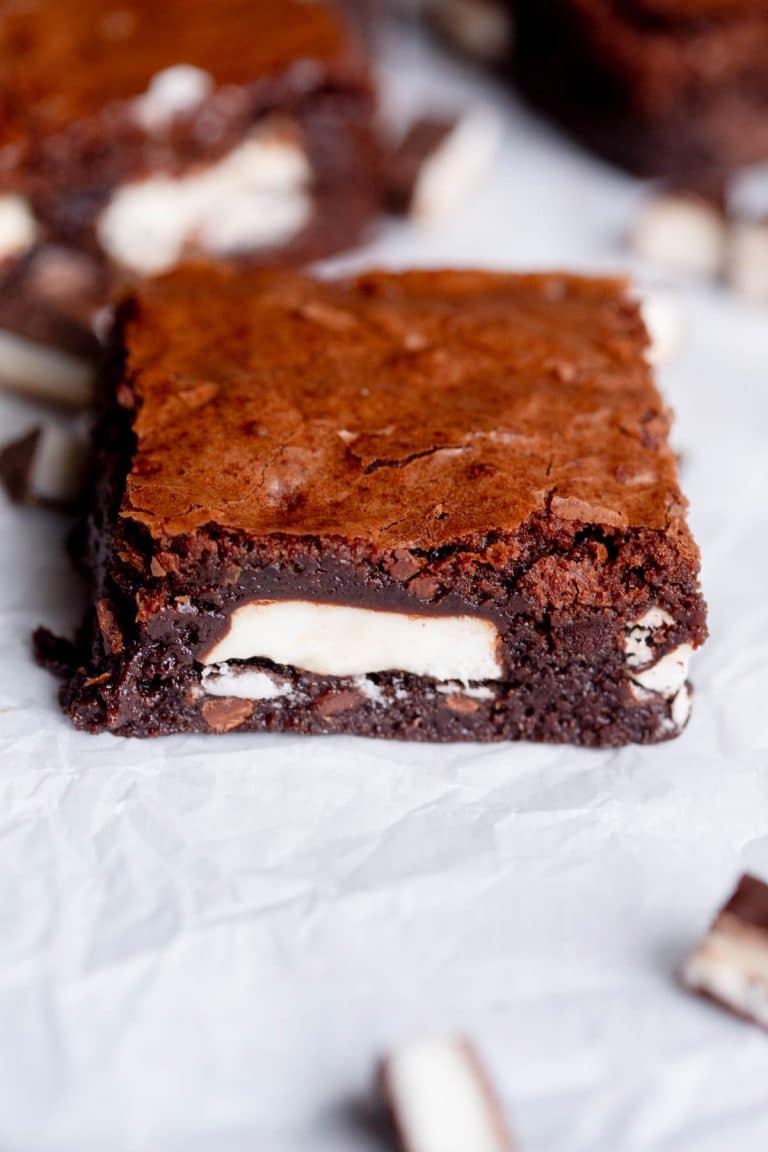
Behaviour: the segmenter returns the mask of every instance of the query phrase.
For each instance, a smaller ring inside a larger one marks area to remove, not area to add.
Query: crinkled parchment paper
[[[532,745],[421,747],[356,740],[232,736],[136,742],[77,734],[57,711],[53,682],[31,662],[28,636],[38,622],[69,630],[77,614],[77,588],[60,547],[63,522],[45,513],[0,506],[0,1145],[4,1152],[256,1152],[349,1152],[380,1147],[363,1120],[372,1062],[383,1046],[425,1034],[467,1030],[482,1048],[524,1149],[536,1152],[762,1152],[768,1145],[768,1037],[678,990],[676,967],[743,868],[768,875],[768,311],[753,310],[718,291],[689,288],[680,296],[688,327],[686,354],[661,380],[679,419],[675,434],[695,532],[702,546],[712,639],[693,664],[696,695],[692,723],[681,739],[663,746],[599,753]],[[644,188],[578,152],[492,84],[414,46],[390,52],[389,79],[403,107],[422,105],[427,77],[445,102],[487,98],[507,117],[504,146],[492,180],[460,217],[433,232],[392,225],[372,249],[348,264],[419,262],[616,269],[626,264],[620,241]],[[34,422],[29,407],[0,400],[0,425],[7,436]]]

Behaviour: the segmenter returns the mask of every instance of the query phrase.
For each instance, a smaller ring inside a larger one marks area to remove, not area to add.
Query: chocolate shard
[[[0,452],[0,478],[10,498],[17,503],[63,508],[76,508],[82,494],[88,465],[88,444],[82,428],[48,424],[35,428],[20,438],[6,445]]]
[[[490,168],[500,138],[500,128],[497,119],[487,108],[473,108],[458,116],[436,115],[423,117],[414,121],[390,157],[387,187],[387,199],[391,211],[398,214],[410,215],[424,222],[439,221],[452,213],[480,187]]]
[[[472,1042],[462,1037],[416,1042],[390,1053],[380,1062],[378,1079],[380,1092],[392,1119],[402,1152],[445,1152],[449,1149],[459,1152],[514,1152],[516,1145],[506,1125],[502,1108],[482,1062]]]
[[[682,982],[688,989],[716,1002],[733,1013],[768,1029],[768,884],[753,875],[744,873],[731,897],[716,916],[704,939],[689,957],[682,972]]]

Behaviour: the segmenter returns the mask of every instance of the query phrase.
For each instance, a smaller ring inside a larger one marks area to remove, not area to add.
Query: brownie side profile
[[[642,175],[675,175],[728,169],[768,157],[768,10],[755,0],[705,0],[704,4],[681,0],[512,0],[516,25],[516,74],[522,90],[537,104],[606,157]]]
[[[533,739],[601,746],[666,739],[683,729],[689,712],[688,656],[705,639],[705,610],[698,584],[699,563],[667,438],[670,421],[646,362],[647,332],[623,282],[558,275],[518,276],[466,271],[374,273],[353,280],[319,281],[286,272],[237,276],[213,269],[192,269],[136,292],[122,304],[107,373],[107,405],[98,432],[93,508],[82,531],[81,562],[90,583],[92,605],[61,698],[77,727],[139,736],[184,731],[275,730],[334,732],[425,740]]]

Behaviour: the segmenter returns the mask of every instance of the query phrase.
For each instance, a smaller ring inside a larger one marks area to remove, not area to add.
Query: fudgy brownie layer
[[[695,576],[686,560],[662,533],[623,533],[540,517],[521,527],[512,538],[488,536],[434,551],[401,549],[372,553],[364,542],[273,537],[258,544],[204,531],[177,539],[159,560],[147,547],[146,533],[120,530],[109,546],[120,561],[105,564],[103,527],[97,526],[91,539],[90,570],[101,574],[93,592],[95,608],[80,639],[80,661],[63,692],[63,702],[78,726],[137,735],[237,727],[253,730],[280,726],[306,732],[342,731],[430,739],[548,739],[595,745],[661,739],[677,734],[688,715],[673,710],[673,698],[636,690],[625,647],[632,625],[652,609],[664,611],[670,623],[655,632],[650,663],[705,639],[704,611]],[[393,674],[346,678],[315,676],[257,660],[239,667],[276,671],[277,700],[226,705],[205,692],[203,656],[225,634],[232,611],[243,603],[300,598],[313,603],[353,605],[372,610],[425,615],[477,615],[493,621],[499,632],[503,679],[467,685]]]
[[[768,74],[763,64],[768,54],[768,14],[764,8],[718,4],[694,12],[689,5],[628,0],[620,7],[605,0],[516,0],[518,34],[516,67],[519,84],[533,100],[603,154],[642,174],[671,174],[732,167],[768,156]]]
[[[313,735],[340,734],[422,741],[477,741],[529,740],[603,747],[659,742],[678,735],[687,717],[675,719],[668,700],[654,694],[639,702],[631,699],[618,661],[576,664],[557,669],[547,657],[539,666],[530,660],[520,667],[515,680],[466,684],[437,682],[427,678],[389,672],[355,677],[324,677],[266,663],[252,665],[274,689],[274,698],[264,699],[209,694],[199,672],[188,664],[173,668],[173,652],[148,647],[121,668],[119,679],[107,682],[79,673],[63,686],[61,701],[77,727],[93,732],[108,730],[118,735],[142,737],[188,732],[204,733],[282,731]]]

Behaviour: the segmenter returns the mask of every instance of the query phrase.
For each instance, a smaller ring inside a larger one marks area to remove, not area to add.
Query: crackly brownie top
[[[286,533],[356,537],[380,546],[434,547],[474,532],[512,531],[535,512],[618,528],[682,529],[684,509],[668,439],[668,417],[645,360],[647,337],[637,306],[621,281],[564,275],[509,275],[472,271],[415,271],[401,274],[371,273],[356,279],[322,282],[288,272],[244,273],[192,268],[141,289],[122,305],[119,330],[128,358],[117,398],[134,412],[137,442],[121,510],[162,539],[210,524],[249,534]]]
[[[360,61],[340,18],[330,4],[308,0],[114,0],[114,4],[96,0],[0,0],[0,144],[23,139],[29,134],[48,135],[76,121],[95,116],[114,103],[139,96],[157,73],[178,64],[192,65],[209,72],[218,86],[237,86],[278,75],[294,66],[296,86],[319,83],[324,69],[356,67]]]

